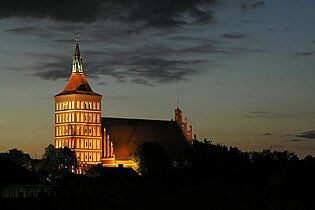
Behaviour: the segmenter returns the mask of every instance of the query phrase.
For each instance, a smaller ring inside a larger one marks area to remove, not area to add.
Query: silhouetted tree
[[[45,147],[45,151],[41,165],[42,171],[46,172],[48,179],[54,179],[64,177],[64,176],[72,173],[76,167],[77,166],[77,162],[75,154],[75,152],[68,148],[67,147],[63,148],[56,148],[52,145],[50,144],[46,149]]]
[[[12,148],[14,149],[10,149],[8,152],[4,153],[1,153],[1,156],[8,159],[13,162],[20,166],[24,167],[28,169],[32,168],[31,167],[31,160],[32,160],[29,154],[24,153],[23,151],[16,148]]]
[[[134,161],[138,164],[138,168],[137,171],[142,175],[148,177],[161,177],[165,175],[168,171],[170,169],[171,163],[171,162],[163,148],[163,147],[156,143],[146,142],[145,143],[141,145],[136,149],[132,155]]]

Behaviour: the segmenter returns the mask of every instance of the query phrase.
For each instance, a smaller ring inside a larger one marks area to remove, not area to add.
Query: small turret
[[[72,62],[72,73],[79,73],[83,74],[83,64],[82,59],[80,55],[79,42],[79,34],[76,39],[76,44],[75,51]]]
[[[178,106],[179,99],[178,101],[177,99],[177,108],[175,110],[175,119],[174,117],[175,122],[179,125],[182,131],[188,142],[192,142],[192,126],[190,125],[188,131],[188,122],[186,117],[183,123],[183,115],[182,111]]]

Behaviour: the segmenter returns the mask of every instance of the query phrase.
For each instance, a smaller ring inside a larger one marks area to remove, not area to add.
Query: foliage
[[[4,153],[1,153],[1,156],[10,160],[20,166],[24,167],[28,169],[31,169],[31,160],[32,160],[29,154],[24,153],[23,151],[16,148],[12,148],[14,149],[10,149],[8,152]]]
[[[163,148],[163,147],[156,143],[146,142],[145,142],[136,149],[132,155],[133,160],[137,163],[138,167],[137,171],[142,175],[144,176],[151,177],[160,177],[164,176],[169,169],[171,164],[169,163],[171,163]]]
[[[64,177],[64,176],[72,173],[76,167],[77,166],[77,162],[75,154],[72,150],[66,147],[64,148],[56,148],[52,145],[50,144],[46,149],[45,147],[45,152],[43,156],[43,161],[42,159],[41,167],[42,171],[46,172],[47,175],[49,179],[54,179]]]

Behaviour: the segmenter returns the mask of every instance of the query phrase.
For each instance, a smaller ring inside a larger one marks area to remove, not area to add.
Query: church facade
[[[175,157],[177,153],[192,142],[192,126],[188,127],[187,119],[183,120],[183,112],[177,107],[175,110],[174,120],[156,120],[102,117],[101,103],[102,101],[102,95],[94,92],[88,82],[83,68],[83,64],[79,47],[79,41],[77,38],[74,55],[72,61],[72,69],[70,77],[63,91],[54,96],[55,100],[55,148],[68,147],[74,151],[78,161],[79,167],[78,173],[82,173],[91,166],[99,164],[112,167],[122,164],[128,167],[134,167],[135,163],[130,158],[131,153],[141,144],[147,141],[158,143],[163,146],[170,157]]]

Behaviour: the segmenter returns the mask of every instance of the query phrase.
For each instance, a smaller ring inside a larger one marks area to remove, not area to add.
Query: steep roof
[[[105,126],[107,134],[109,134],[110,139],[113,141],[114,145],[115,158],[118,160],[125,160],[130,159],[130,154],[140,145],[147,141],[155,143],[159,143],[165,150],[168,155],[171,159],[175,159],[181,156],[182,152],[188,145],[186,139],[181,130],[179,126],[175,121],[157,120],[136,119],[120,118],[116,118],[102,117],[102,129]]]
[[[77,38],[76,43],[75,50],[72,62],[72,73],[63,91],[57,95],[75,94],[80,94],[97,95],[101,95],[94,92],[93,91],[88,82],[84,72],[82,59],[80,55],[79,42]]]

